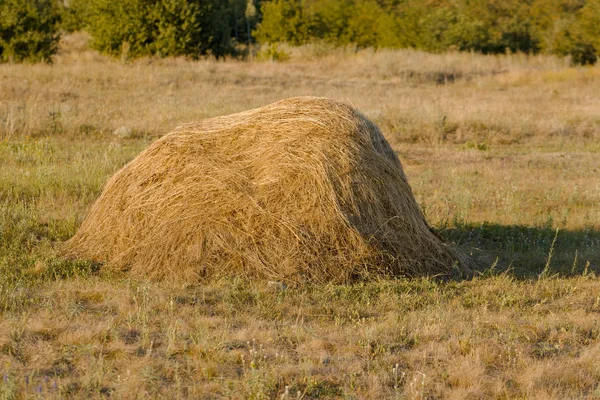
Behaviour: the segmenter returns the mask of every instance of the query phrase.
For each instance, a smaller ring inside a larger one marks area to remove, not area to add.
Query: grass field
[[[338,398],[458,398],[600,398],[600,102],[600,67],[573,68],[565,61],[544,56],[451,54],[432,55],[414,51],[350,52],[339,50],[322,54],[319,48],[294,49],[289,63],[147,59],[129,63],[106,59],[85,49],[85,36],[68,36],[54,65],[0,65],[0,398],[277,398],[281,399]],[[473,257],[482,273],[470,281],[439,281],[432,278],[381,280],[340,285],[308,285],[276,290],[264,283],[237,279],[180,286],[136,280],[85,261],[64,261],[57,257],[57,245],[73,235],[107,178],[155,139],[181,123],[244,110],[296,95],[325,96],[350,102],[378,124],[399,155],[414,192],[430,223],[444,236]]]

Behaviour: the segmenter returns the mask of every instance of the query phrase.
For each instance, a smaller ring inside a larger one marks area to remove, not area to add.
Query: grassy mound
[[[323,98],[302,97],[285,100],[254,110],[184,125],[157,141],[112,177],[75,236],[65,244],[65,252],[68,256],[105,262],[108,267],[129,269],[132,273],[159,279],[190,281],[232,276],[300,282],[305,280],[343,282],[373,274],[398,275],[448,274],[455,270],[468,272],[467,262],[431,232],[414,198],[398,158],[376,126],[361,114],[346,104]]]

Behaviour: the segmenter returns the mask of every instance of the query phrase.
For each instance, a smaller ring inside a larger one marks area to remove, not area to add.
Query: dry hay
[[[289,282],[310,281],[344,282],[367,275],[447,275],[454,270],[468,271],[467,262],[431,232],[414,198],[398,158],[376,126],[361,114],[344,103],[322,98],[302,97],[284,100],[258,109],[181,126],[155,142],[111,178],[75,236],[65,244],[68,256],[106,262],[109,267],[130,269],[132,273],[152,278],[189,281],[226,276],[273,279]]]

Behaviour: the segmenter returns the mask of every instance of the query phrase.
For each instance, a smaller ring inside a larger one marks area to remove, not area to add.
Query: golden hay
[[[227,276],[273,279],[287,282],[312,281],[343,282],[373,274],[394,275],[447,275],[454,271],[469,272],[467,262],[431,232],[414,198],[398,158],[376,126],[361,114],[346,104],[323,98],[300,97],[285,100],[254,110],[184,125],[154,143],[111,178],[75,236],[65,244],[65,253],[70,256],[105,262],[108,267],[130,269],[132,273],[152,278],[187,281]]]

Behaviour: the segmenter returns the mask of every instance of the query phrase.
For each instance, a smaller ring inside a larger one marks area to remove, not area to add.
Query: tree
[[[51,63],[51,58],[58,50],[60,15],[58,5],[52,0],[0,0],[0,61],[7,62],[21,62],[25,61],[34,62],[42,61]]]
[[[260,42],[265,43],[270,43],[287,42],[293,45],[299,45],[305,43],[309,38],[309,25],[304,12],[302,5],[299,1],[291,0],[273,0],[264,2],[261,8],[262,14],[262,20],[258,25],[254,33],[255,38]]]
[[[580,12],[579,18],[581,30],[581,37],[583,42],[587,48],[587,52],[584,51],[585,58],[581,60],[581,63],[595,64],[600,53],[600,0],[588,0]]]
[[[247,26],[248,43],[250,46],[251,38],[251,26],[254,22],[257,16],[257,11],[253,0],[247,0],[247,3],[245,13],[246,24]]]
[[[522,52],[531,53],[546,52],[565,56],[570,55],[575,64],[595,63],[600,46],[600,0],[271,0],[262,3],[263,18],[255,32],[256,40],[265,43],[287,42],[293,45],[298,45],[314,40],[321,40],[337,45],[355,44],[361,47],[410,47],[432,51],[445,51],[450,48],[487,53]]]
[[[86,22],[86,28],[92,36],[92,46],[102,52],[114,55],[121,54],[126,51],[128,56],[135,57],[150,55],[169,56],[188,56],[194,58],[204,54],[223,55],[230,51],[230,28],[225,14],[226,8],[221,1],[213,0],[89,0],[89,16]]]

